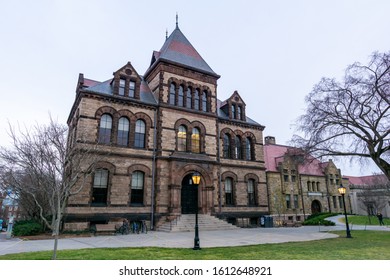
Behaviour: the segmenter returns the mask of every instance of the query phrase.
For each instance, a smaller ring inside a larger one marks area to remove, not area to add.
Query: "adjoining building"
[[[217,81],[219,77],[204,60],[177,26],[166,40],[160,50],[153,52],[150,65],[144,75],[140,75],[130,62],[113,72],[113,76],[102,82],[79,76],[75,100],[68,119],[69,131],[69,147],[76,145],[97,146],[102,158],[83,190],[69,199],[65,215],[65,229],[84,229],[94,224],[112,222],[125,218],[132,220],[147,220],[154,228],[183,215],[194,213],[197,208],[203,214],[215,216],[236,224],[256,224],[261,216],[269,213],[263,146],[263,126],[246,115],[246,102],[236,90],[226,101],[219,100],[217,94]],[[194,172],[201,173],[201,181],[198,190],[193,187],[191,177]]]
[[[264,149],[266,170],[267,184],[269,195],[270,210],[271,214],[274,218],[276,224],[281,224],[287,221],[295,222],[303,221],[308,215],[323,212],[328,212],[341,213],[344,211],[342,198],[338,191],[338,187],[342,184],[347,188],[347,192],[345,196],[347,212],[351,214],[348,186],[348,180],[342,176],[341,170],[337,168],[333,161],[322,162],[315,158],[304,155],[301,150],[288,146],[276,144],[275,137],[267,136],[265,139]]]
[[[353,213],[361,215],[376,215],[380,213],[385,217],[390,217],[390,184],[387,178],[384,174],[376,174],[378,175],[362,176],[358,177],[354,176],[345,176],[348,180],[351,194],[351,201]]]

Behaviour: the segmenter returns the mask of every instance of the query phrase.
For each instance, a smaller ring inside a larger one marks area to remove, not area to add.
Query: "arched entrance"
[[[317,200],[313,200],[311,206],[311,210],[312,214],[321,213],[321,203]]]
[[[192,174],[189,174],[184,177],[182,181],[181,196],[181,213],[184,214],[195,214],[196,212],[196,208],[198,207],[198,203],[196,199],[197,198],[197,194],[198,188],[193,185],[192,182]]]

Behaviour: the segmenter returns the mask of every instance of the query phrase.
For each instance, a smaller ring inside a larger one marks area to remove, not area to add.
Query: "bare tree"
[[[362,159],[371,159],[390,180],[390,53],[376,53],[372,54],[370,62],[366,65],[355,63],[347,68],[342,82],[327,78],[323,78],[306,98],[307,107],[306,113],[299,118],[297,122],[298,131],[302,132],[305,136],[294,135],[292,143],[317,157],[330,156],[345,156],[358,157]]]
[[[79,143],[71,147],[67,147],[67,135],[68,131],[66,126],[59,124],[51,119],[49,125],[37,125],[31,130],[26,129],[17,131],[10,126],[9,133],[12,143],[10,148],[1,147],[0,152],[1,168],[0,177],[4,185],[11,186],[21,196],[26,196],[32,198],[39,211],[39,216],[45,224],[51,230],[54,237],[54,247],[52,259],[56,259],[61,220],[69,197],[76,194],[81,191],[87,178],[91,174],[98,159],[94,146],[91,148],[84,148],[83,144]]]

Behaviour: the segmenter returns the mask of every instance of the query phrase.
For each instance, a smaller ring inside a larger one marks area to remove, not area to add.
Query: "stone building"
[[[75,100],[68,119],[69,131],[69,146],[80,145],[97,146],[102,156],[81,192],[69,199],[65,215],[65,228],[70,229],[83,229],[97,223],[108,223],[124,218],[132,220],[147,220],[155,228],[184,214],[194,213],[197,206],[200,213],[221,218],[233,223],[256,223],[261,215],[269,214],[263,150],[263,133],[264,127],[246,115],[246,103],[236,90],[226,101],[219,100],[217,94],[217,82],[220,76],[213,71],[188,40],[176,24],[176,28],[166,40],[160,50],[153,52],[150,65],[144,75],[140,75],[130,62],[114,72],[112,77],[102,82],[85,78],[83,74],[79,75]],[[198,190],[193,186],[191,176],[195,171],[201,174],[201,180]]]
[[[380,212],[385,217],[390,217],[390,184],[386,176],[382,174],[374,174],[376,175],[362,176],[347,176],[349,183],[350,190],[351,204],[352,210],[354,214],[363,215],[375,215]]]
[[[327,162],[322,162],[317,159],[306,156],[304,156],[300,150],[292,147],[276,144],[275,137],[265,136],[264,153],[265,157],[267,185],[269,193],[270,213],[275,219],[277,224],[287,220],[294,221],[303,221],[308,215],[321,212],[331,212],[340,213],[344,212],[342,198],[338,191],[338,187],[342,184],[347,188],[347,192],[345,196],[347,212],[350,212],[350,205],[348,183],[347,179],[343,178],[341,172],[331,160]]]

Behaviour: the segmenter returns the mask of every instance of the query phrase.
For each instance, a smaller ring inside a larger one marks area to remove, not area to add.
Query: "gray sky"
[[[128,1],[112,0],[108,1],[76,0],[58,1],[54,0],[18,1],[0,0],[0,93],[1,99],[0,122],[0,146],[9,143],[6,133],[8,122],[28,127],[38,122],[47,122],[49,113],[65,124],[74,99],[78,74],[83,73],[86,78],[102,81],[112,78],[112,73],[130,61],[139,74],[143,74],[149,65],[153,50],[159,50],[164,43],[166,30],[171,33],[175,26],[176,11],[179,15],[179,26],[181,30],[213,70],[221,76],[218,82],[218,98],[225,101],[236,89],[247,104],[247,116],[266,126],[264,136],[271,135],[276,137],[277,143],[286,144],[294,133],[294,120],[304,112],[304,98],[322,77],[340,77],[346,67],[356,61],[366,62],[373,51],[389,51],[390,1],[382,0],[371,0],[281,1],[209,1],[200,0],[190,1]],[[375,169],[336,162],[342,169],[344,175],[370,175]]]

